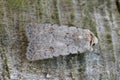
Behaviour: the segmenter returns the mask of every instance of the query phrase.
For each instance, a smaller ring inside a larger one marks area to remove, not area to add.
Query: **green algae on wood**
[[[0,24],[0,31],[1,29],[0,36],[0,45],[5,46],[9,45],[8,44],[8,34],[5,28],[6,28],[6,25],[4,24]]]

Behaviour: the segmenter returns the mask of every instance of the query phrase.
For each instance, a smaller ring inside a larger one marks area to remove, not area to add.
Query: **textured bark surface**
[[[119,0],[117,4],[116,5],[116,0],[0,0],[0,79],[3,80],[120,80],[120,27],[120,23],[119,4],[118,6]],[[95,33],[99,40],[99,44],[95,46],[98,49],[94,49],[94,51],[82,54],[73,54],[66,56],[62,56],[55,58],[43,60],[35,61],[29,61],[27,60],[25,55],[28,44],[28,41],[25,35],[25,27],[28,23],[32,23],[30,22],[37,23],[47,23],[63,25],[74,26],[82,28],[91,30],[94,34]]]

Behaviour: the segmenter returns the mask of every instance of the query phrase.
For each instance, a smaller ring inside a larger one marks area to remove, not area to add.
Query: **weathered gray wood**
[[[0,80],[69,80],[67,79],[76,80],[120,80],[120,25],[120,21],[119,6],[118,4],[120,0],[0,0],[0,24],[4,24],[5,25],[1,30],[1,25],[0,28],[0,41]],[[48,59],[41,60],[35,61],[30,61],[26,59],[26,55],[28,44],[30,39],[26,38],[26,34],[25,29],[27,24],[32,22],[35,23],[46,23],[64,25],[71,26],[75,26],[84,29],[88,29],[94,33],[97,37],[99,41],[99,42],[95,47],[95,49],[91,52],[82,53],[76,54],[72,54],[55,57]]]

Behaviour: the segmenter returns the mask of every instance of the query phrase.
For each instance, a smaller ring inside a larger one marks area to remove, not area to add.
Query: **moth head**
[[[95,46],[98,42],[98,40],[96,36],[92,33],[90,33],[90,46]]]

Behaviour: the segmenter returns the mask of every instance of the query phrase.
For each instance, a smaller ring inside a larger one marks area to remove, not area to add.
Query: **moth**
[[[26,26],[26,35],[29,43],[28,44],[26,55],[27,59],[31,61],[39,60],[44,59],[50,58],[57,57],[61,55],[66,55],[73,54],[82,53],[89,50],[90,51],[94,50],[93,49],[93,45],[97,44],[98,43],[98,39],[97,38],[91,31],[87,29],[83,29],[72,26],[70,27],[63,25],[59,26],[61,25],[53,24],[38,24],[36,23],[34,24],[31,23]]]

